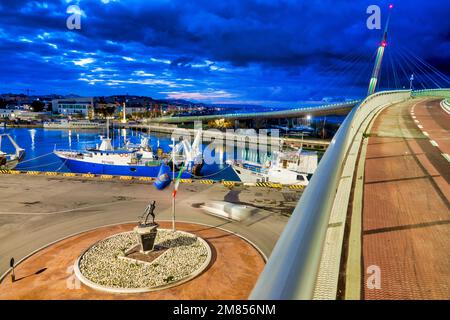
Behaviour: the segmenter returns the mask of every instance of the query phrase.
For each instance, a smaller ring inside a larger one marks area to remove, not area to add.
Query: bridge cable
[[[422,64],[427,67],[431,70],[438,76],[448,84],[449,82],[450,84],[450,77],[445,74],[436,68],[435,67],[419,57],[409,50],[407,48],[403,47],[403,49],[409,53],[412,57]]]
[[[414,73],[414,72],[413,68],[411,71],[411,67],[405,62],[403,57],[397,53],[400,59],[399,60],[399,65],[404,74],[405,78],[405,79],[409,79],[410,75]],[[421,79],[421,77],[417,77],[417,72],[415,80],[421,85],[423,89],[426,89],[426,87],[423,83]],[[408,71],[410,72],[408,72],[404,69],[406,68],[410,69]],[[405,89],[405,86],[404,87]]]
[[[406,53],[399,52],[399,54],[403,55],[406,61],[407,61],[412,64],[415,69],[418,70],[436,86],[439,88],[441,88],[440,84],[433,79],[429,73],[420,66],[410,59]]]

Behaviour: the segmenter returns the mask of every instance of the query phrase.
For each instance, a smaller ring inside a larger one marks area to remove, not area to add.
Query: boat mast
[[[111,118],[107,117],[106,116],[107,124],[106,123],[107,131],[107,139],[109,139],[109,119]]]

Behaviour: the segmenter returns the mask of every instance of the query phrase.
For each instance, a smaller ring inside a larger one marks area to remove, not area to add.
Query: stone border
[[[79,264],[83,255],[99,242],[106,240],[121,234],[130,233],[130,231],[123,232],[115,234],[100,240],[96,242],[83,251],[77,259],[74,264],[74,272],[77,278],[84,284],[89,287],[93,289],[110,293],[128,294],[137,293],[142,293],[162,290],[165,289],[180,285],[196,277],[205,271],[208,266],[210,265],[212,257],[212,252],[209,244],[202,238],[194,234],[184,231],[178,230],[176,231],[190,236],[194,236],[205,246],[208,253],[207,257],[204,263],[199,268],[189,275],[177,281],[167,284],[154,287],[146,288],[116,288],[100,285],[86,278],[82,273],[79,268]],[[169,229],[160,229],[163,230],[171,230]]]

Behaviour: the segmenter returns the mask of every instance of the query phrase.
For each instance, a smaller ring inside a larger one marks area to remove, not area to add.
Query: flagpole
[[[176,231],[175,224],[175,140],[176,139],[172,138],[172,180],[173,184],[172,201],[172,231]]]

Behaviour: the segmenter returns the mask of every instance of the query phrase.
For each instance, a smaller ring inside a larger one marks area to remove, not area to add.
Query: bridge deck
[[[444,154],[450,154],[450,115],[446,114],[439,106],[440,99],[429,99],[417,99],[395,105],[386,109],[377,117],[371,130],[366,156],[362,222],[362,299],[450,299],[450,161]],[[370,275],[366,270],[373,265],[378,266],[381,273],[381,289],[370,289],[367,285]]]

